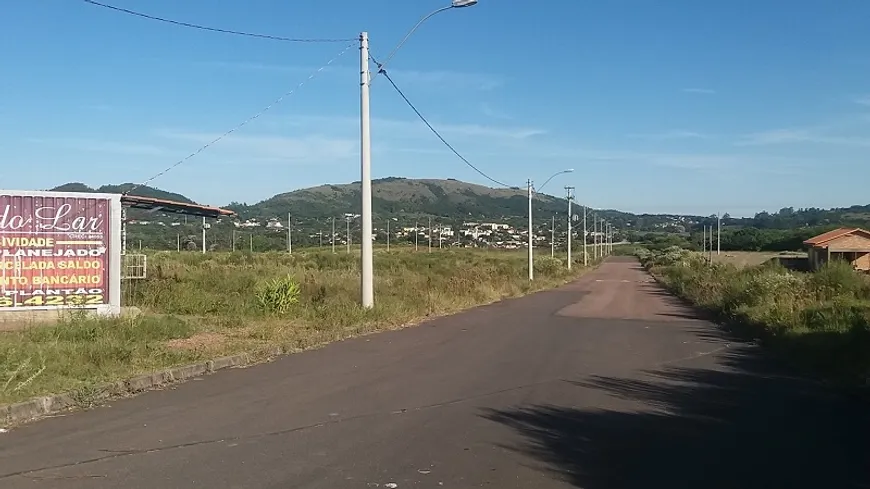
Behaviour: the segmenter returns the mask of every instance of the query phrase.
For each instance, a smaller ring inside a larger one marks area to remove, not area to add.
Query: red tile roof
[[[860,228],[839,228],[819,235],[802,242],[806,245],[813,246],[822,246],[826,243],[843,236],[858,233],[864,234],[865,236],[870,237],[870,232]]]

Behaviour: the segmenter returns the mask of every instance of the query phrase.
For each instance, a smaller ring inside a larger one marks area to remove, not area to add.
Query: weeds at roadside
[[[744,268],[721,263],[707,264],[699,254],[674,247],[658,252],[641,251],[638,255],[644,265],[654,273],[672,292],[715,314],[723,321],[737,324],[767,345],[804,369],[847,384],[863,384],[870,381],[870,279],[852,270],[848,263],[833,260],[815,273],[794,272],[774,263]]]
[[[367,310],[360,308],[358,256],[325,252],[277,253],[180,253],[162,252],[149,256],[149,278],[125,283],[124,304],[140,308],[144,313],[135,317],[95,318],[75,310],[64,316],[58,324],[0,333],[0,386],[9,381],[0,392],[0,405],[50,393],[77,391],[76,404],[87,407],[101,396],[100,385],[147,372],[194,362],[221,355],[244,352],[256,355],[278,345],[292,352],[317,347],[337,340],[415,323],[423,319],[561,284],[583,272],[579,265],[570,273],[559,258],[543,257],[535,260],[536,281],[529,284],[525,252],[447,250],[434,253],[395,252],[375,254],[375,309]]]

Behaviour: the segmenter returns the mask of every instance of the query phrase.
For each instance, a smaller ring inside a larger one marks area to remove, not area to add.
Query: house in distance
[[[855,270],[870,271],[870,231],[859,228],[839,228],[805,240],[804,245],[808,246],[808,262],[811,270],[817,270],[826,263],[833,259],[839,259],[849,262]]]

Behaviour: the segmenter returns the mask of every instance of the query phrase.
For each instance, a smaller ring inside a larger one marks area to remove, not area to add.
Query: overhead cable
[[[147,19],[195,29],[256,38],[287,42],[302,43],[334,43],[355,41],[355,38],[294,38],[272,35],[255,33],[225,29],[185,22],[170,19],[147,14],[140,12],[99,2],[92,0],[81,0],[86,3],[119,12]]]
[[[338,55],[331,59],[325,64],[313,72],[306,78],[297,85],[287,92],[283,94],[258,112],[234,127],[205,144],[187,156],[181,159],[165,169],[139,184],[124,192],[125,195],[142,186],[146,185],[192,158],[226,137],[258,118],[275,106],[282,102],[285,98],[289,97],[346,53],[356,44],[352,43],[346,46]]]
[[[429,122],[403,92],[383,68],[379,68],[378,73],[383,75],[405,102],[438,139],[464,163],[486,179],[500,186],[513,189],[518,187],[510,185],[504,183],[491,177],[474,165],[454,148]],[[379,66],[381,65],[372,57],[372,61]]]

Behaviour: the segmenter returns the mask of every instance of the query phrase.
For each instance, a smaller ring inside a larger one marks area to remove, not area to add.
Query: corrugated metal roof
[[[859,233],[863,234],[868,237],[870,237],[870,231],[859,228],[840,228],[824,233],[804,241],[804,245],[815,246],[821,246],[833,240],[850,234]]]
[[[236,214],[234,211],[226,209],[201,205],[140,196],[126,195],[121,195],[121,201],[122,205],[130,207],[151,210],[158,210],[175,213],[215,218],[225,216],[232,216]]]

